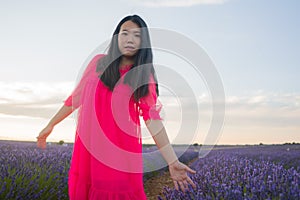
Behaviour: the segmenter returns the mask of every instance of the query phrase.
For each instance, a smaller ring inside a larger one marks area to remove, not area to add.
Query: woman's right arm
[[[73,111],[74,110],[72,106],[63,105],[60,109],[52,118],[44,129],[40,132],[38,137],[37,138],[37,146],[40,148],[46,148],[46,140],[48,136],[49,136],[53,129],[55,125],[56,125],[70,115]]]
[[[43,148],[47,147],[46,146],[46,139],[50,134],[53,130],[54,126],[60,122],[68,116],[76,109],[80,107],[82,95],[82,91],[88,81],[93,77],[97,77],[96,69],[98,60],[105,56],[104,54],[101,54],[97,55],[90,61],[83,74],[82,77],[72,93],[65,101],[63,106],[61,108],[56,114],[49,122],[47,126],[40,132],[38,137],[37,138],[37,143],[38,147]]]

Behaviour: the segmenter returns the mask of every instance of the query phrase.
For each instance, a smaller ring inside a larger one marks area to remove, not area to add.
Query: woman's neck
[[[120,68],[123,68],[121,67],[126,66],[134,64],[134,58],[132,57],[128,57],[122,56],[120,64]]]

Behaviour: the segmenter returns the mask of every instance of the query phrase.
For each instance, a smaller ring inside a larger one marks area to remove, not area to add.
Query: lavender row
[[[55,145],[51,145],[45,151],[36,148],[35,144],[30,143],[2,142],[0,144],[0,175],[1,179],[0,186],[0,199],[68,199],[67,186],[67,178],[72,150],[72,146],[66,147]]]
[[[208,156],[199,159],[190,166],[197,170],[197,174],[191,177],[196,184],[196,189],[190,188],[186,193],[165,187],[163,196],[157,197],[160,199],[174,200],[181,199],[265,199],[300,199],[300,172],[299,170],[300,148],[296,145],[287,146],[281,145],[261,146],[238,148],[231,148],[217,149],[210,152]]]

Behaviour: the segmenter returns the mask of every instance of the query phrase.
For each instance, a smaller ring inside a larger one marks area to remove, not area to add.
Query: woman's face
[[[138,25],[131,21],[125,21],[127,22],[123,23],[120,29],[120,31],[118,35],[118,46],[121,53],[124,56],[132,57],[133,56],[137,53],[140,47],[141,41],[141,31]]]

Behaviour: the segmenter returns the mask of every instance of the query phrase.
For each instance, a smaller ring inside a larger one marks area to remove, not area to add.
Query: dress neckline
[[[119,70],[122,71],[126,71],[130,69],[133,65],[134,64],[127,64],[129,65],[124,65],[120,66]]]

